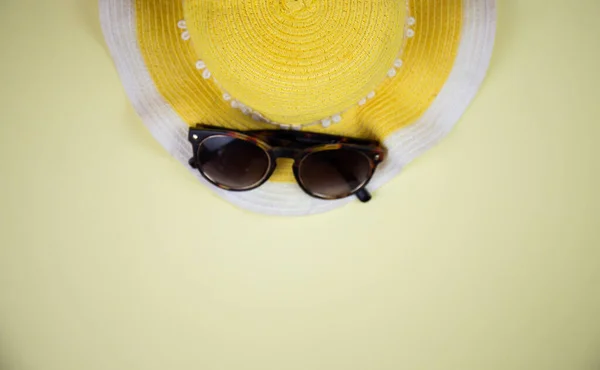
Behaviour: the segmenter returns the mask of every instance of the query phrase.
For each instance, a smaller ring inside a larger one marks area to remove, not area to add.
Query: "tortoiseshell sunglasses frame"
[[[387,151],[378,141],[345,137],[333,135],[289,130],[260,130],[240,131],[211,126],[199,123],[196,127],[190,128],[188,138],[193,148],[193,156],[189,161],[190,166],[198,170],[205,179],[217,187],[230,191],[249,191],[259,187],[269,180],[276,168],[276,158],[288,158],[294,160],[293,171],[297,183],[306,194],[319,199],[332,200],[345,198],[355,195],[363,202],[368,202],[372,197],[366,189],[378,165],[385,160]],[[262,179],[250,187],[242,189],[236,189],[225,186],[214,181],[203,172],[198,164],[198,152],[203,141],[214,136],[226,136],[252,143],[265,151],[270,160],[269,167]],[[369,176],[363,184],[353,192],[337,197],[328,197],[313,193],[304,186],[299,174],[299,169],[303,160],[309,155],[319,151],[343,149],[342,148],[356,151],[363,154],[368,160],[370,168]]]

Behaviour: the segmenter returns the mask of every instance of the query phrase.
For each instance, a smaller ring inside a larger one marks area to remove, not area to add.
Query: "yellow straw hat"
[[[127,92],[143,121],[166,149],[187,166],[193,150],[187,139],[189,127],[202,123],[234,129],[276,128],[319,132],[380,140],[388,151],[388,157],[375,174],[369,188],[378,188],[400,172],[404,166],[433,145],[451,129],[468,106],[484,78],[492,52],[495,30],[495,0],[145,0],[100,0],[101,20],[106,40]],[[326,201],[308,197],[295,183],[289,163],[280,162],[277,171],[268,183],[251,192],[230,192],[211,186],[193,169],[198,178],[234,204],[255,211],[273,214],[298,215],[327,211],[353,200]]]

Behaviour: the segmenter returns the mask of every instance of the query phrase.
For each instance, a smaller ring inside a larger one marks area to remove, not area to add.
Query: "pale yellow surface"
[[[599,0],[500,0],[498,42],[490,75],[479,95],[452,135],[377,193],[373,204],[355,204],[324,215],[297,219],[264,217],[241,211],[212,195],[156,143],[130,107],[104,46],[98,24],[95,0],[0,0],[0,368],[4,370],[142,370],[189,369],[224,370],[414,370],[587,370],[600,368],[600,105]]]

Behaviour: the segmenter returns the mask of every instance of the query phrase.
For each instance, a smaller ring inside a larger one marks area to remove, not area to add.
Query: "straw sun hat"
[[[388,150],[387,158],[379,167],[369,185],[371,192],[401,172],[402,168],[447,134],[468,106],[484,78],[492,52],[495,30],[495,0],[100,0],[101,21],[106,40],[125,88],[135,108],[156,139],[174,156],[223,198],[246,209],[271,214],[296,215],[324,212],[356,199],[322,200],[307,196],[295,182],[289,161],[280,161],[274,174],[266,184],[249,192],[230,192],[211,185],[187,163],[193,154],[188,138],[188,129],[199,123],[239,130],[267,129],[299,130],[379,140]]]

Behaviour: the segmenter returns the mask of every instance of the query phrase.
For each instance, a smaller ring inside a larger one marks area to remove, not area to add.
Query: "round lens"
[[[252,188],[257,185],[263,180],[270,168],[270,159],[268,153],[258,146],[250,142],[227,136],[213,136],[206,139],[200,144],[197,155],[198,161],[198,168],[208,179],[217,184],[224,186],[233,190],[244,190]]]
[[[358,151],[346,149],[320,151],[310,154],[301,161],[298,170],[299,180],[306,189],[308,191],[314,195],[324,198],[340,198],[348,196],[361,188],[370,179],[372,172],[371,160],[364,154]]]

